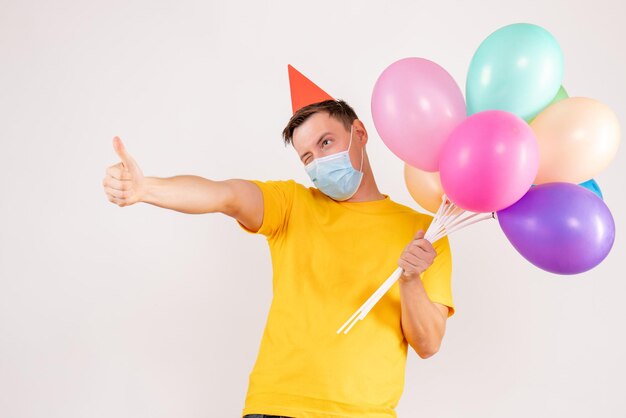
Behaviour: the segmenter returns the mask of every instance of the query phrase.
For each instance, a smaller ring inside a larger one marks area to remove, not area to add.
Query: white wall
[[[283,147],[280,134],[291,113],[286,65],[290,63],[331,94],[352,104],[370,132],[369,153],[380,188],[398,202],[415,206],[404,186],[401,162],[382,144],[372,123],[369,103],[375,79],[392,61],[409,56],[422,56],[443,65],[464,89],[466,71],[473,52],[489,33],[509,23],[531,22],[552,31],[565,53],[565,86],[570,94],[592,97],[610,105],[625,124],[626,101],[623,6],[617,1],[433,2],[307,2],[77,1],[35,2],[2,0],[0,8],[0,417],[234,417],[240,414],[271,298],[271,265],[264,237],[247,235],[224,215],[187,215],[144,204],[121,208],[107,201],[101,185],[106,167],[118,162],[111,139],[118,134],[147,176],[194,174],[209,178],[287,179],[310,184],[292,148]],[[399,417],[473,417],[622,416],[626,408],[621,377],[626,375],[623,296],[626,292],[624,268],[625,159],[623,146],[611,166],[597,178],[617,223],[617,238],[610,256],[596,269],[578,276],[556,276],[535,268],[514,251],[495,222],[479,224],[453,236],[455,316],[450,319],[442,350],[427,361],[410,352],[405,391],[398,409]]]

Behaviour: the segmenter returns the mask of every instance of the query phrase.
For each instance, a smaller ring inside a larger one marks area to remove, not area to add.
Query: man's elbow
[[[417,352],[420,358],[425,359],[432,357],[433,355],[437,353],[438,350],[431,350],[429,351],[421,351]]]
[[[436,354],[439,350],[440,346],[440,344],[430,344],[432,345],[417,347],[413,347],[415,352],[417,353],[420,358],[425,359],[429,358]]]

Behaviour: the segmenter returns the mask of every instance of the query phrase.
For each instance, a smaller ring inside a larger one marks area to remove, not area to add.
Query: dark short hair
[[[291,117],[287,125],[282,132],[285,146],[292,143],[294,130],[308,119],[312,115],[319,112],[326,112],[332,117],[341,122],[348,132],[354,120],[359,119],[352,107],[342,100],[326,100],[321,102],[313,103],[301,108]]]

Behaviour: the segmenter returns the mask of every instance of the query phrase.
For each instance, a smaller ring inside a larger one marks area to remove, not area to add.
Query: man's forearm
[[[401,300],[402,320],[401,318],[403,332],[408,342],[421,358],[425,358],[429,357],[438,351],[442,339],[445,331],[445,320],[441,313],[428,297],[426,291],[420,278],[419,277],[409,281],[399,280]]]
[[[146,177],[146,192],[140,201],[157,206],[189,214],[199,214],[215,212],[222,212],[226,210],[231,197],[228,185],[224,182],[211,180],[193,175],[181,175],[167,178]]]

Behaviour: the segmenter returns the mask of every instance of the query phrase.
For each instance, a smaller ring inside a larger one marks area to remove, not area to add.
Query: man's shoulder
[[[419,223],[424,225],[428,225],[433,221],[433,216],[426,213],[420,212],[408,206],[398,202],[394,200],[390,196],[390,201],[394,206],[398,212],[402,213],[409,217],[413,218]]]
[[[314,196],[316,189],[312,187],[308,187],[300,183],[293,179],[275,179],[261,180],[255,179],[253,180],[249,180],[257,185],[262,191],[270,193],[277,193],[285,197],[306,196]]]
[[[261,180],[256,179],[252,180],[249,180],[261,186],[266,185],[288,189],[300,191],[309,191],[310,187],[307,187],[293,179],[275,179]]]

